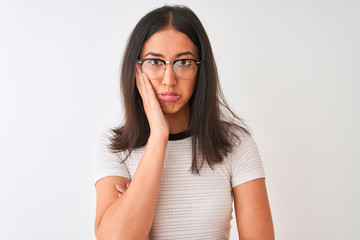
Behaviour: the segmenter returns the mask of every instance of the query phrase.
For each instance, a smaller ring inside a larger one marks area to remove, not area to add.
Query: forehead
[[[144,43],[140,53],[140,57],[143,58],[147,53],[151,52],[163,55],[166,60],[172,60],[177,54],[189,51],[198,59],[198,53],[197,48],[193,42],[189,38],[187,35],[171,27],[166,28],[161,30],[155,33]]]

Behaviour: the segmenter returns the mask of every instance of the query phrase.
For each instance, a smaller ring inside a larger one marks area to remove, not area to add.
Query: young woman
[[[221,93],[215,62],[208,37],[200,21],[189,8],[180,6],[166,6],[154,10],[142,18],[131,33],[123,59],[121,75],[121,86],[125,111],[125,120],[121,126],[104,132],[95,157],[95,183],[97,195],[95,234],[99,240],[115,239],[229,239],[232,215],[232,202],[234,198],[237,226],[240,239],[274,239],[273,224],[266,189],[264,172],[257,147],[245,125],[228,107]]]

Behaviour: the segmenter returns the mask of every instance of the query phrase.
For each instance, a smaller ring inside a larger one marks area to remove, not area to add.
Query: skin
[[[142,71],[141,67],[137,64],[136,69],[136,83],[140,94],[143,100],[145,110],[150,126],[151,132],[150,136],[158,136],[167,137],[169,133],[176,133],[187,130],[190,116],[189,100],[193,93],[196,83],[197,75],[192,79],[177,79],[171,65],[167,65],[167,68],[163,78],[159,80],[150,80]],[[264,178],[259,178],[239,185],[233,188],[236,220],[239,235],[239,239],[266,240],[275,240],[272,218],[267,193],[266,186]],[[179,57],[184,58],[198,59],[198,52],[196,47],[186,35],[170,27],[168,27],[152,35],[144,44],[140,54],[140,58],[157,58],[172,61],[178,59],[180,53],[188,52],[190,53]],[[158,94],[166,91],[174,91],[180,94],[182,97],[175,102],[167,102],[160,100]],[[116,184],[116,188],[119,193],[120,198],[130,186],[130,182],[126,184]]]
[[[155,102],[154,95],[159,104],[164,116],[168,121],[170,133],[176,133],[188,130],[188,126],[190,114],[190,108],[189,101],[194,91],[196,84],[197,75],[190,79],[178,79],[174,72],[171,64],[167,64],[165,73],[162,79],[146,81],[150,83],[154,91],[153,93],[148,93],[151,101]],[[173,61],[179,59],[199,59],[197,48],[187,36],[171,27],[168,27],[155,33],[144,43],[140,53],[140,59],[147,58],[158,58],[167,61]],[[159,94],[163,92],[177,92],[182,97],[174,102],[166,102],[159,98]],[[141,75],[141,67],[137,64],[137,76],[141,83],[142,78],[148,79],[146,75]]]

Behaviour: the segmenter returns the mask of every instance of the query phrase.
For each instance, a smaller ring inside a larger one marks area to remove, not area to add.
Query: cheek
[[[195,80],[193,81],[188,83],[186,86],[187,91],[186,91],[189,98],[192,96],[196,85],[196,81]]]

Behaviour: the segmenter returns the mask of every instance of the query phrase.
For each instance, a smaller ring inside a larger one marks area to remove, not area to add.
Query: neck
[[[172,114],[165,114],[168,120],[169,124],[169,129],[171,134],[175,134],[181,132],[185,132],[183,131],[189,130],[190,110],[190,105],[188,104],[182,108],[179,112]]]

